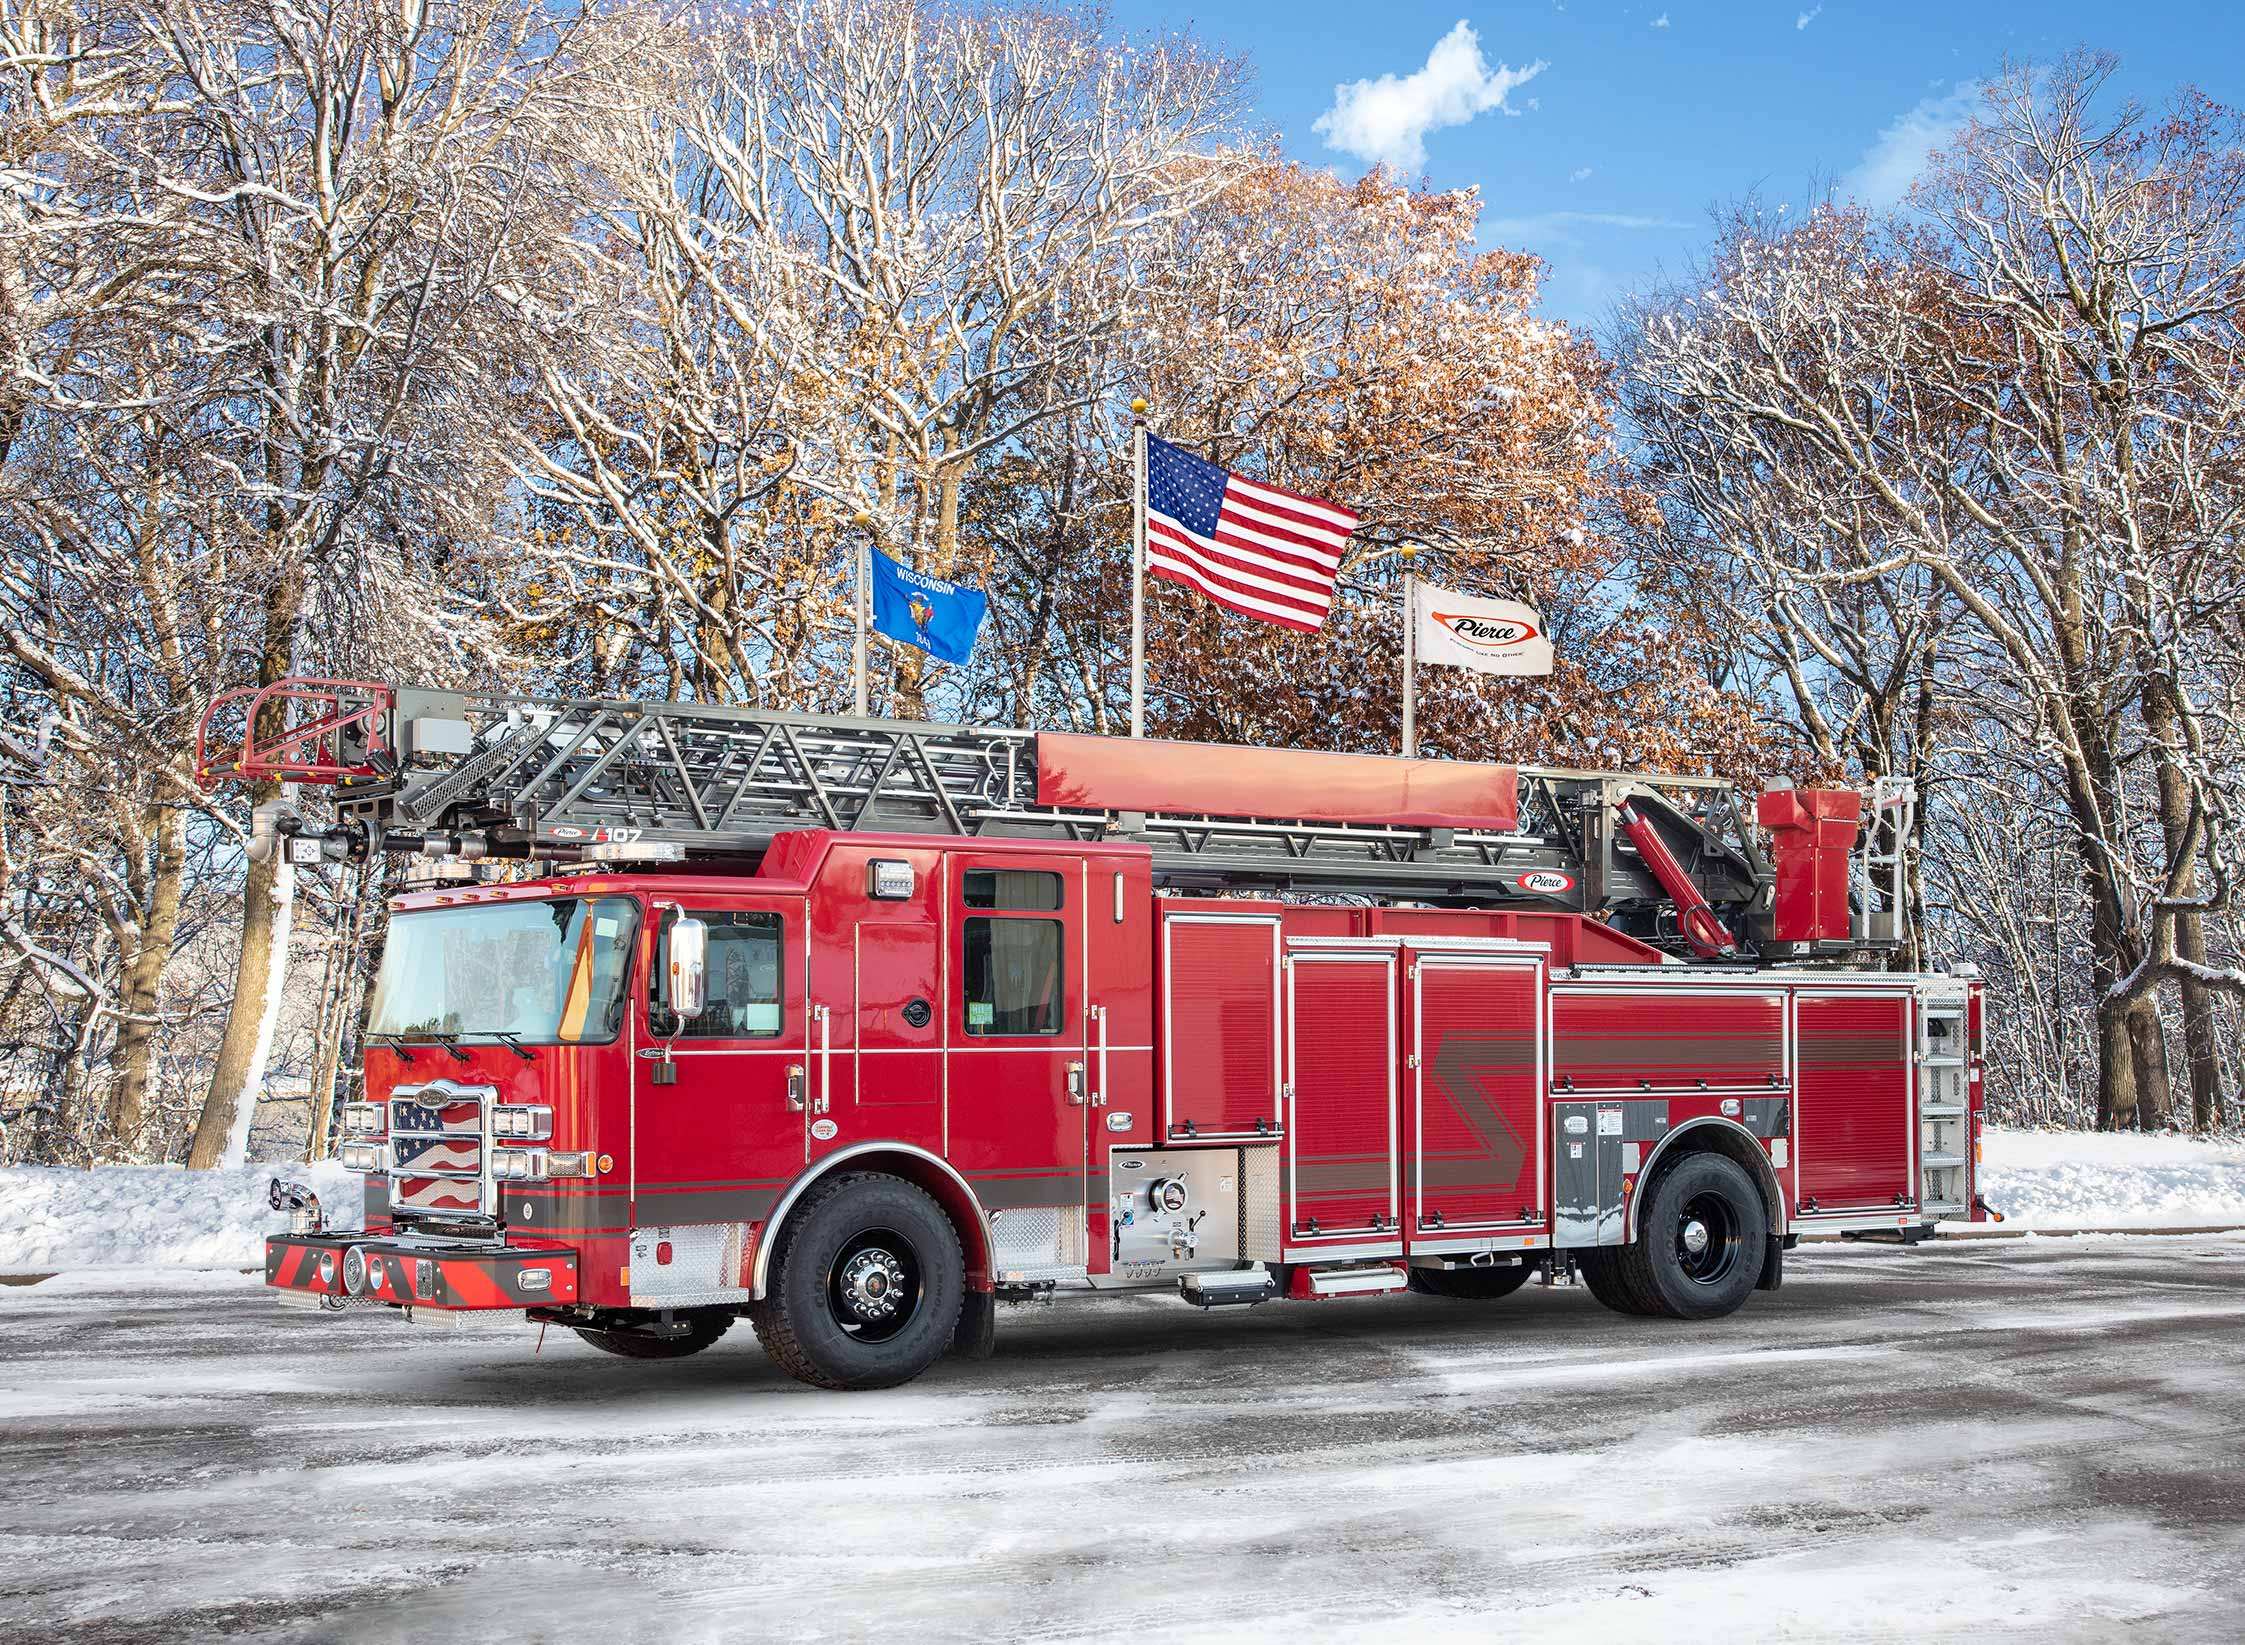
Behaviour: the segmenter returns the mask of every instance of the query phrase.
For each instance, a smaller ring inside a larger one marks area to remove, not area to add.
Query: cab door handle
[[[807,1072],[804,1064],[788,1065],[786,1071],[788,1108],[792,1112],[802,1113],[807,1109]]]
[[[1082,1106],[1086,1102],[1085,1065],[1082,1061],[1069,1061],[1066,1066],[1065,1087],[1066,1099],[1070,1105]]]

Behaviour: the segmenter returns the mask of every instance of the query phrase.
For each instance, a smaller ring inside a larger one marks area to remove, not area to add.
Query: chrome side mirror
[[[707,1002],[707,924],[691,917],[682,916],[672,921],[667,930],[667,967],[664,982],[665,1005],[681,1025],[703,1012]]]

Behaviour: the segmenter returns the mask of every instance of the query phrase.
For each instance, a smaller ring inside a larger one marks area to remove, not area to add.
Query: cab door
[[[1086,994],[1088,870],[1083,859],[1057,855],[957,851],[948,858],[948,940],[952,947],[945,1004],[949,1157],[991,1213],[997,1271],[1031,1279],[1082,1270],[1086,1264],[1088,1071]]]
[[[655,902],[646,940],[649,955],[635,1015],[632,1188],[635,1232],[631,1282],[632,1300],[657,1302],[745,1289],[755,1230],[806,1162],[810,1062],[803,899],[692,895]],[[684,914],[708,927],[707,1003],[690,1021],[674,1018],[661,999],[670,923]]]

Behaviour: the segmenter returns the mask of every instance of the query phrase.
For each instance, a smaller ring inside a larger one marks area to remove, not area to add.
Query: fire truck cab
[[[1745,851],[1711,842],[1713,805],[1674,806],[1657,779],[1531,773],[1552,809],[1524,823],[1513,768],[1140,744],[701,709],[463,699],[315,681],[241,706],[242,739],[205,767],[335,786],[334,821],[263,812],[262,839],[308,860],[380,851],[547,859],[543,876],[397,896],[365,1010],[363,1090],[342,1111],[340,1156],[367,1181],[363,1227],[301,1226],[268,1242],[267,1278],[279,1295],[314,1307],[385,1306],[422,1318],[511,1309],[630,1358],[694,1353],[746,1316],[776,1363],[814,1385],[851,1389],[904,1382],[946,1352],[989,1353],[997,1302],[1160,1286],[1201,1307],[1412,1292],[1486,1303],[1538,1276],[1574,1275],[1619,1312],[1709,1319],[1780,1283],[1784,1251],[1808,1230],[1916,1239],[1944,1217],[1974,1217],[1981,1001],[1971,978],[1879,970],[1847,791],[1765,795]]]

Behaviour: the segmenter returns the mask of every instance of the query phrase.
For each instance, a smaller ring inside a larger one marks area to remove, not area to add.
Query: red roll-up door
[[[1656,989],[1601,986],[1552,990],[1552,1078],[1562,1091],[1716,1090],[1765,1091],[1782,1087],[1784,1076],[1784,993],[1661,987]]]
[[[1292,1194],[1289,1242],[1371,1232],[1393,1236],[1399,1219],[1395,956],[1297,952],[1289,956],[1289,1151]]]
[[[1540,1224],[1547,1208],[1543,1192],[1541,967],[1536,961],[1421,954],[1415,957],[1412,996],[1414,1011],[1413,1132],[1414,1239],[1424,1243],[1440,1233]]]
[[[1898,1195],[1911,1196],[1913,1111],[1910,1084],[1910,1000],[1906,995],[1801,995],[1797,999],[1797,1093],[1795,1105],[1797,1196],[1804,1214],[1828,1213],[1854,1208],[1894,1208]]]
[[[1162,1059],[1168,1137],[1276,1136],[1281,1128],[1279,1056],[1279,924],[1276,915],[1178,914],[1164,919]]]

